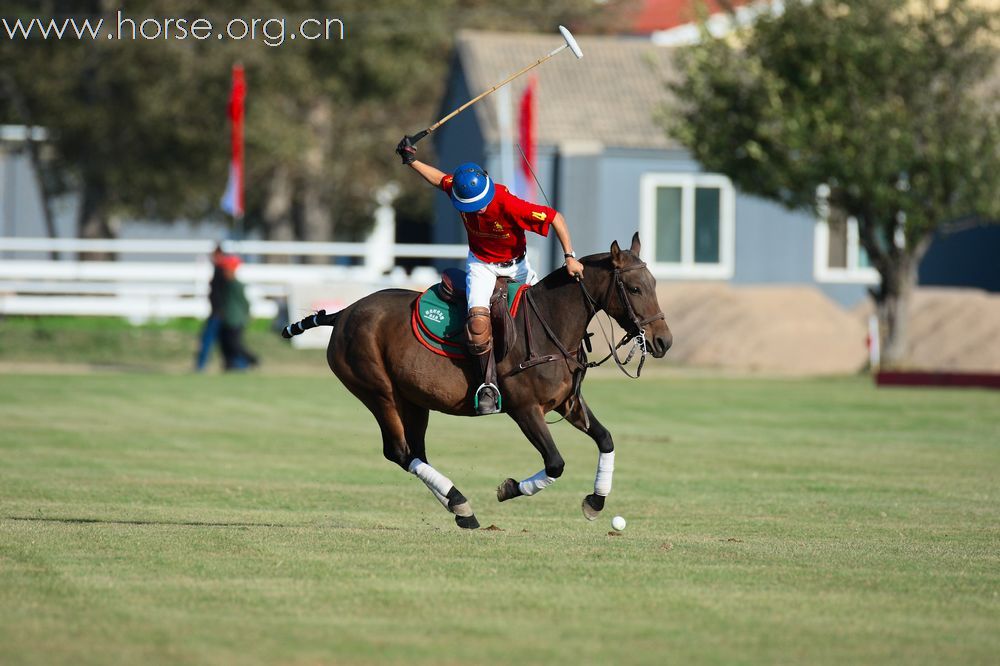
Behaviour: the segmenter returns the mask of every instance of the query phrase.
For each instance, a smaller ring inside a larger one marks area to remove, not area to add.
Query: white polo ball
[[[621,531],[625,529],[627,523],[625,519],[621,516],[615,516],[611,522],[612,528],[617,531]]]

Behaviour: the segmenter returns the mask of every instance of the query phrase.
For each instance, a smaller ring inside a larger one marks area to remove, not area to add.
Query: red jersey
[[[471,252],[482,261],[489,263],[505,262],[519,257],[525,253],[526,246],[525,231],[531,231],[545,237],[557,212],[549,207],[530,203],[515,196],[503,185],[495,184],[495,196],[482,213],[460,213],[467,232]],[[450,195],[453,176],[447,175],[441,179],[440,188]]]

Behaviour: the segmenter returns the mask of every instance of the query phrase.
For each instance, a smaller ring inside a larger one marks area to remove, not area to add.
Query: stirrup
[[[497,413],[501,411],[502,400],[500,392],[498,387],[491,383],[483,382],[475,391],[473,405],[477,415],[485,415]],[[484,390],[491,391],[495,399],[492,409],[484,402],[482,411],[480,408],[480,395]]]

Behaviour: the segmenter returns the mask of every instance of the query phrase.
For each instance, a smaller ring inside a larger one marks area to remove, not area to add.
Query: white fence
[[[180,317],[205,317],[208,313],[208,284],[213,271],[208,258],[216,243],[202,240],[111,240],[27,238],[0,238],[0,314],[122,316],[134,321]],[[388,244],[384,234],[364,243],[325,243],[246,241],[223,242],[224,250],[246,258],[238,277],[246,284],[253,316],[271,318],[278,313],[278,301],[289,298],[296,287],[320,288],[344,283],[389,286],[426,287],[438,278],[437,271],[429,266],[414,269],[409,275],[394,266],[397,258],[464,259],[469,249],[464,245]],[[79,253],[113,253],[121,260],[103,261],[80,261]],[[294,256],[326,258],[329,263],[303,264],[290,262]],[[344,257],[356,260],[356,265],[338,265],[331,262]],[[49,258],[50,253],[58,253],[58,259]]]

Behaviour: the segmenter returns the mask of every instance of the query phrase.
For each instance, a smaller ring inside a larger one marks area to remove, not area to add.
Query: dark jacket
[[[212,317],[222,317],[225,302],[226,280],[223,271],[220,266],[216,265],[214,271],[213,276],[210,282],[210,288],[209,297]]]
[[[239,328],[246,326],[250,318],[250,309],[248,300],[245,293],[244,285],[237,279],[233,279],[226,282],[224,303],[221,314],[224,326]]]

